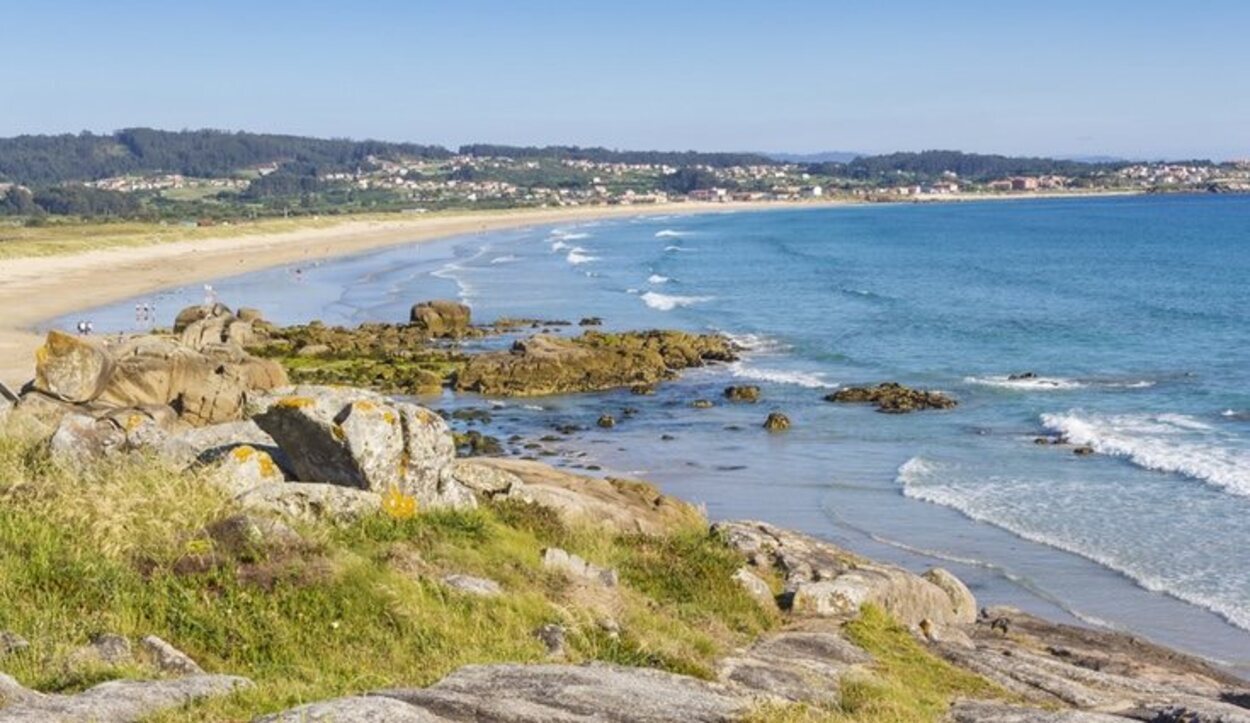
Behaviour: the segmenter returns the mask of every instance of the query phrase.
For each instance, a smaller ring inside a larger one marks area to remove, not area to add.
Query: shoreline
[[[456,236],[558,223],[660,215],[687,215],[794,210],[917,203],[956,203],[1136,195],[1132,192],[1063,193],[979,196],[934,196],[921,199],[900,198],[897,202],[875,202],[835,198],[820,200],[775,202],[673,203],[642,206],[606,206],[437,213],[388,219],[351,219],[329,226],[315,226],[288,231],[263,231],[139,245],[127,245],[69,253],[6,259],[0,265],[0,307],[7,310],[0,324],[0,382],[16,387],[28,381],[34,352],[42,336],[31,327],[53,318],[170,287],[239,275],[296,261],[342,257],[400,245],[424,243]]]

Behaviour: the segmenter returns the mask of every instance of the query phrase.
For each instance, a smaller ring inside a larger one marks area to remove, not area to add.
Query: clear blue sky
[[[0,134],[101,131],[139,125],[172,129],[208,127],[437,143],[590,144],[626,148],[876,152],[941,148],[1010,153],[1229,158],[1250,156],[1250,1],[972,1],[856,2],[771,0],[704,2],[633,0],[622,2],[307,0],[160,0],[0,0],[0,47],[6,68],[0,85]]]

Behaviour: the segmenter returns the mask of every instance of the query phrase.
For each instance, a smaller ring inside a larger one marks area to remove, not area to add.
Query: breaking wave
[[[1202,481],[1235,495],[1250,496],[1250,452],[1233,449],[1218,444],[1219,436],[1211,426],[1187,415],[1175,414],[1142,414],[1108,415],[1084,414],[1074,410],[1063,414],[1045,414],[1040,417],[1045,428],[1060,434],[1071,443],[1089,446],[1099,453],[1126,458],[1135,465],[1146,469],[1179,474]]]
[[[665,229],[655,233],[654,238],[675,238],[687,236],[688,232],[671,229]]]
[[[514,262],[520,260],[519,256],[511,255],[504,255],[498,257],[492,258],[489,263],[492,264],[502,264]]]
[[[573,247],[568,252],[566,256],[566,261],[573,265],[579,265],[592,262],[598,260],[598,257],[592,256],[582,247]]]
[[[668,295],[649,291],[638,297],[649,307],[662,311],[670,311],[679,307],[685,307],[702,302],[710,301],[713,297],[705,296],[688,296]]]
[[[652,274],[647,279],[648,283],[657,285],[662,284],[669,282],[672,278],[657,274]]]
[[[794,385],[812,389],[819,389],[834,388],[839,385],[827,381],[822,373],[813,373],[790,370],[785,370],[757,367],[751,366],[741,361],[730,363],[727,367],[728,373],[737,378],[781,384]]]

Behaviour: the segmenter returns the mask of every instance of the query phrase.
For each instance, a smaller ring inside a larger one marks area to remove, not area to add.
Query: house
[[[1013,177],[1011,180],[1011,189],[1015,191],[1032,191],[1038,189],[1038,179],[1030,177]]]

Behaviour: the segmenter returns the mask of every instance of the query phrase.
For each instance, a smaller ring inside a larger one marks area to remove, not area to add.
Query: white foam
[[[570,245],[561,240],[556,240],[551,243],[551,252],[557,252],[572,248]]]
[[[664,250],[671,253],[682,252],[690,252],[696,250],[689,247],[684,247],[676,245],[670,245],[666,246]]]
[[[489,263],[493,265],[496,264],[500,264],[511,263],[520,260],[518,256],[512,255],[503,255],[491,259]]]
[[[688,235],[688,232],[671,229],[665,229],[655,233],[654,238],[673,238],[682,237]]]
[[[1148,469],[1179,474],[1203,481],[1236,495],[1250,496],[1250,452],[1219,445],[1221,437],[1211,426],[1189,416],[1177,414],[1094,415],[1073,410],[1063,414],[1043,414],[1041,420],[1046,428],[1062,434],[1070,443],[1089,446],[1099,453],[1123,457],[1140,467]]]
[[[532,411],[545,411],[544,407],[540,405],[530,404],[524,404],[520,406],[524,409]]]
[[[751,366],[741,361],[729,363],[727,369],[733,377],[780,384],[789,384],[813,389],[826,388],[834,388],[839,385],[827,381],[822,373],[813,373],[791,370],[783,370]]]
[[[964,381],[968,383],[1009,389],[1035,391],[1071,390],[1086,387],[1084,383],[1075,380],[1056,377],[1044,377],[1040,376],[1014,379],[1005,376],[971,377],[965,377]]]
[[[1214,612],[1237,627],[1250,630],[1250,609],[1226,598],[1200,591],[1184,581],[1171,581],[1162,575],[1146,570],[1142,560],[1111,550],[1100,549],[1089,542],[1075,541],[1035,529],[1025,522],[1031,516],[1019,514],[1012,490],[1003,488],[1010,483],[996,479],[997,484],[961,484],[950,480],[958,475],[956,470],[947,469],[938,463],[919,457],[908,459],[898,470],[896,480],[902,487],[905,496],[958,510],[968,518],[1004,529],[1024,539],[1083,557],[1125,576],[1149,591],[1163,593]],[[1012,499],[1004,504],[1002,499]]]
[[[569,264],[578,265],[589,263],[598,260],[598,257],[592,256],[582,247],[572,247],[566,256],[566,260]]]
[[[656,285],[667,283],[671,280],[670,278],[662,275],[656,274],[652,274],[647,278],[648,283]]]
[[[670,311],[679,307],[684,307],[703,302],[709,301],[714,297],[702,296],[687,296],[669,295],[648,291],[640,296],[642,301],[651,308],[663,311]]]
[[[778,353],[788,350],[789,346],[778,340],[764,335],[752,333],[736,333],[721,331],[722,334],[738,347],[750,353]]]
[[[590,237],[590,234],[585,232],[569,232],[557,229],[551,232],[551,237],[556,239],[569,240],[575,240],[584,239]]]

